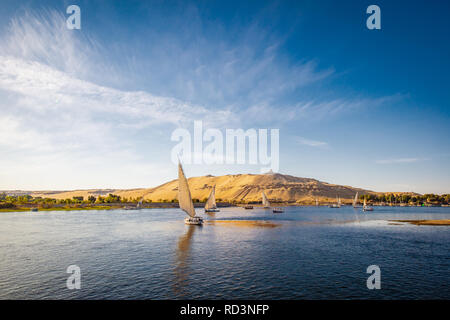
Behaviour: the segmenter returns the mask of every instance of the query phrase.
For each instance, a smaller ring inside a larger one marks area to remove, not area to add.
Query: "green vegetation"
[[[450,204],[450,194],[445,194],[441,195],[431,194],[418,195],[412,194],[404,194],[387,193],[383,194],[370,194],[362,195],[358,198],[362,201],[365,199],[370,203],[400,204],[419,205],[446,205]]]
[[[0,196],[0,212],[11,211],[28,211],[32,208],[37,208],[41,211],[52,210],[101,210],[118,208],[122,207],[122,203],[136,203],[141,199],[130,199],[122,198],[118,195],[110,194],[106,197],[98,196],[99,197],[89,196],[86,200],[81,196],[75,196],[71,199],[57,199],[37,197],[33,197],[29,195],[8,195],[3,192]],[[151,203],[151,200],[147,201],[143,203]]]

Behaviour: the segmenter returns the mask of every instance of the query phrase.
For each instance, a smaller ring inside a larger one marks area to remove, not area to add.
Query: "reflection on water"
[[[203,226],[191,225],[186,225],[187,229],[185,233],[179,237],[177,244],[176,251],[176,265],[174,270],[175,274],[175,280],[173,284],[173,288],[176,295],[184,295],[186,294],[185,290],[188,285],[189,264],[189,260],[191,252],[192,239],[194,235],[196,229],[201,228]]]
[[[263,220],[210,220],[205,222],[208,223],[206,224],[213,225],[229,226],[234,227],[260,227],[273,228],[281,226],[281,224]]]

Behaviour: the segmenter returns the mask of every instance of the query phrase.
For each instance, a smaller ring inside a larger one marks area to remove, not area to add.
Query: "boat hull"
[[[218,209],[205,209],[205,212],[208,213],[220,212],[220,210]]]
[[[203,223],[203,218],[198,216],[194,216],[196,217],[188,217],[184,219],[185,223],[185,224],[192,225],[202,225]]]
[[[273,213],[282,213],[285,211],[283,209],[279,208],[275,208],[271,211],[273,211]]]
[[[244,209],[249,210],[253,209],[253,206],[245,206]]]

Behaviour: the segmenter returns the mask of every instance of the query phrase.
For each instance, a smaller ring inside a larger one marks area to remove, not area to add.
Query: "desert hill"
[[[192,197],[201,200],[207,198],[213,185],[216,185],[216,199],[231,202],[245,202],[260,201],[263,189],[270,201],[291,202],[312,202],[316,197],[322,200],[333,200],[338,196],[344,199],[351,199],[357,191],[361,194],[366,193],[376,193],[371,191],[353,187],[330,184],[313,179],[297,177],[276,173],[268,174],[240,174],[234,175],[193,177],[188,179]],[[61,199],[71,198],[75,196],[82,196],[86,199],[90,196],[106,195],[112,193],[129,199],[143,197],[154,202],[177,200],[178,180],[173,180],[155,188],[122,190],[118,189],[100,189],[65,191],[53,191],[31,192],[32,197],[38,196]]]

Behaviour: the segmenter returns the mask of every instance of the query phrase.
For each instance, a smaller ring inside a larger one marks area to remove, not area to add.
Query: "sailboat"
[[[185,223],[191,225],[203,225],[203,218],[199,216],[196,216],[196,214],[191,195],[189,188],[188,182],[185,176],[182,167],[180,162],[178,168],[178,199],[180,208],[190,217],[185,218]]]
[[[373,208],[368,206],[367,205],[366,198],[364,198],[363,207],[363,211],[373,211]]]
[[[338,203],[330,205],[329,207],[332,208],[340,208],[340,198],[338,199],[337,195],[336,198],[336,202]]]
[[[264,192],[263,190],[262,193],[262,203],[263,207],[267,209],[268,208],[270,208],[270,203],[267,198],[267,197]]]
[[[205,212],[217,212],[221,211],[217,208],[215,197],[215,185],[214,185],[212,190],[205,205]]]
[[[262,203],[264,208],[266,209],[270,208],[270,203],[269,201],[263,190],[262,195]],[[283,213],[284,211],[284,209],[280,207],[276,207],[272,209],[273,213]]]
[[[357,192],[353,201],[353,207],[356,208],[358,207],[357,203],[358,205],[358,192]]]
[[[143,196],[139,202],[138,202],[136,206],[125,206],[124,209],[127,210],[139,210],[143,208]]]
[[[315,198],[315,205],[318,206],[319,206],[319,202],[317,198]]]

